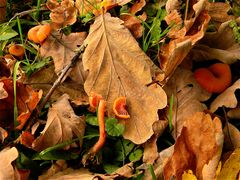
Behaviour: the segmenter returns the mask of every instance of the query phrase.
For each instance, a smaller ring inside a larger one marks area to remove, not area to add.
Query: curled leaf
[[[51,25],[53,29],[58,29],[63,28],[68,25],[71,25],[76,22],[77,12],[77,10],[74,5],[74,1],[72,0],[64,0],[60,3],[56,0],[48,0],[46,4],[49,10],[50,9],[51,11],[50,16],[51,22],[52,20]]]
[[[164,179],[170,179],[170,177],[176,177],[177,179],[181,179],[182,175],[186,170],[191,169],[197,177],[197,178],[201,179],[203,176],[202,170],[203,170],[205,164],[208,164],[210,160],[214,158],[216,153],[222,149],[223,136],[222,132],[221,123],[218,118],[211,119],[210,115],[202,112],[196,112],[193,116],[186,120],[183,128],[179,137],[178,137],[174,146],[174,153],[169,159],[167,163],[164,168]],[[219,161],[219,155],[217,159]]]

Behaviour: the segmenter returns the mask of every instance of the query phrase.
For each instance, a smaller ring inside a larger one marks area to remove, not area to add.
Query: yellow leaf
[[[182,180],[197,180],[196,176],[193,174],[192,170],[187,170],[186,172],[185,170],[182,176]]]

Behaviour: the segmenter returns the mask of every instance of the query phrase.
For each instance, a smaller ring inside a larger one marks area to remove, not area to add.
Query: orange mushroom
[[[92,92],[91,91],[89,98],[89,103],[90,107],[89,111],[95,112],[97,107],[98,107],[98,105],[101,99],[102,99],[104,98],[100,95],[96,93]]]
[[[37,33],[41,27],[41,25],[37,25],[39,26],[36,26],[32,28],[28,31],[28,39],[36,43],[40,43],[40,42],[37,36]]]
[[[13,44],[15,45],[11,45],[9,48],[9,53],[14,56],[16,56],[20,58],[22,58],[25,52],[24,48],[20,45],[18,44]]]
[[[231,70],[228,64],[220,63],[216,63],[207,68],[200,68],[195,71],[194,72],[194,76],[199,85],[203,88],[209,92],[218,93],[219,93],[223,92],[226,88],[230,86],[232,77],[231,74]]]
[[[116,117],[124,119],[130,118],[130,116],[127,110],[126,99],[126,97],[122,96],[123,97],[118,97],[114,102],[113,107],[113,111],[116,116]]]
[[[44,24],[46,25],[39,25],[32,28],[28,31],[28,39],[36,43],[41,43],[49,36],[51,32],[51,28],[49,24]]]
[[[49,24],[44,24],[46,25],[42,25],[38,31],[37,33],[37,37],[41,44],[41,42],[42,42],[49,36],[51,32],[51,28]]]

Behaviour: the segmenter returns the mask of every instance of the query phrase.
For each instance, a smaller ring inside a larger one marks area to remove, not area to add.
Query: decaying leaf
[[[224,134],[224,138],[225,148],[231,150],[233,150],[237,148],[240,148],[240,132],[235,126],[230,123],[226,123],[226,124],[223,130]]]
[[[27,79],[27,83],[32,84],[32,86],[36,89],[40,89],[43,91],[43,95],[46,95],[52,87],[57,78],[56,72],[55,74],[54,72],[54,66],[52,65],[48,67],[46,67],[32,74],[28,80]],[[80,84],[76,86],[76,82],[75,81],[73,81],[69,79],[67,79],[62,83],[58,86],[51,96],[50,101],[53,102],[57,100],[60,96],[65,93],[69,95],[71,100],[77,101],[81,100],[83,102],[88,102],[88,97],[84,91],[83,85]],[[82,79],[78,81],[77,82],[82,82],[83,84],[84,80]],[[79,75],[78,75],[75,77],[80,77],[78,78],[84,77]],[[77,67],[72,70],[78,69],[78,67]]]
[[[125,124],[124,137],[132,141],[137,144],[143,143],[153,135],[152,124],[159,119],[158,118],[157,110],[165,107],[167,99],[165,93],[160,86],[155,85],[147,86],[148,84],[152,82],[152,75],[154,75],[152,71],[155,67],[150,59],[146,56],[130,33],[122,24],[123,23],[120,19],[112,17],[107,13],[96,18],[95,23],[91,26],[89,34],[84,43],[88,44],[83,55],[83,63],[84,69],[90,71],[84,85],[85,90],[89,96],[91,92],[94,92],[100,94],[107,100],[107,104],[109,115],[113,116],[112,108],[114,100],[118,97],[125,96],[127,100],[128,111],[131,118],[121,122]]]
[[[178,68],[177,68],[175,72],[169,81],[164,88],[165,88],[165,91],[168,95],[168,97],[174,96],[172,120],[173,126],[174,128],[173,133],[173,137],[175,138],[180,135],[182,128],[184,123],[187,118],[193,115],[197,112],[200,112],[208,108],[202,103],[200,103],[207,100],[210,98],[211,94],[199,86],[194,77],[192,71],[180,67]]]
[[[231,109],[227,112],[227,116],[232,119],[239,119],[240,117],[240,108],[238,107],[236,108]]]
[[[84,16],[88,13],[92,13],[97,16],[98,15],[104,13],[108,12],[106,11],[116,6],[121,6],[130,2],[131,0],[97,0],[76,0],[76,2],[75,3],[77,8],[80,15],[80,16]]]
[[[81,145],[83,140],[83,136],[85,131],[85,119],[83,116],[79,116],[75,115],[75,114],[68,100],[69,100],[69,96],[65,93],[63,96],[59,98],[57,102],[53,104],[48,113],[48,117],[45,128],[44,129],[41,133],[41,134],[33,143],[33,149],[40,151],[54,145],[73,139],[74,137],[78,137],[80,142],[80,147]],[[69,145],[68,147],[65,147],[65,149],[69,149]]]
[[[209,23],[210,17],[206,10],[206,6],[207,0],[201,0],[197,1],[190,0],[189,2],[191,11],[187,15],[187,19],[182,19],[180,14],[178,13],[179,7],[175,5],[172,1],[168,1],[166,6],[169,6],[168,14],[165,19],[168,24],[173,26],[168,34],[169,37],[172,38],[169,43],[162,44],[159,54],[160,64],[161,69],[166,73],[164,79],[158,79],[164,83],[164,81],[171,76],[174,71],[182,61],[187,55],[194,45],[201,39],[202,39],[208,26],[208,21]],[[172,4],[174,6],[171,7],[167,4]]]
[[[57,0],[48,0],[46,4],[48,8],[51,12],[50,15],[51,23],[51,27],[54,29],[58,29],[63,28],[68,25],[71,25],[76,22],[77,14],[77,10],[75,6],[74,5],[74,1],[72,0],[62,0],[60,4]]]
[[[36,107],[41,98],[42,94],[42,91],[37,92],[32,89],[32,87],[24,85],[24,84],[20,82],[16,82],[17,90],[17,96],[16,94],[18,112],[19,116],[17,118],[19,124],[17,127],[18,129],[22,129],[25,124],[30,116],[32,112]],[[3,92],[4,96],[2,94],[2,98],[0,98],[0,126],[4,128],[7,127],[13,127],[13,117],[14,99],[13,80],[11,79],[2,79],[0,80],[0,84],[2,87],[0,91],[5,91],[5,93]]]
[[[145,12],[138,16],[135,16],[136,13],[140,11],[146,5],[146,1],[144,0],[140,0],[140,1],[135,3],[129,10],[128,14],[121,15],[120,17],[124,22],[124,26],[126,26],[131,32],[135,38],[140,38],[142,35],[144,29],[142,25],[142,21],[145,21],[147,18],[147,16]]]
[[[78,33],[72,33],[67,36],[59,34],[59,33],[49,37],[43,44],[40,49],[40,55],[43,57],[47,57],[51,56],[53,59],[55,67],[55,71],[58,75],[65,66],[71,63],[71,59],[75,56],[75,51],[83,42],[86,36],[86,32],[82,32]],[[70,77],[78,83],[81,84],[83,83],[85,79],[87,74],[83,71],[81,63],[81,61],[80,60],[74,68],[72,73],[70,73]],[[80,83],[79,80],[83,80]]]
[[[210,111],[213,112],[214,112],[220,107],[234,108],[237,106],[238,102],[237,98],[236,97],[234,92],[238,89],[240,89],[240,79],[238,79],[233,85],[228,88],[222,93],[211,103],[210,107]]]
[[[225,22],[233,18],[233,17],[228,14],[229,10],[230,12],[231,7],[229,3],[219,2],[213,2],[208,4],[208,10],[210,17],[211,15],[211,20],[216,22],[221,23]]]
[[[175,177],[177,179],[181,179],[183,172],[187,170],[191,169],[197,177],[199,179],[203,178],[204,175],[202,171],[205,165],[209,163],[215,156],[219,150],[221,155],[221,152],[223,139],[223,135],[222,131],[221,122],[217,117],[212,120],[210,115],[202,112],[196,112],[193,116],[186,120],[183,128],[179,137],[178,137],[174,146],[174,153],[169,159],[167,163],[164,168],[164,179],[170,179]],[[219,158],[219,154],[216,160],[218,165]],[[216,168],[212,171],[216,172]]]
[[[229,23],[232,21],[228,21],[226,22],[222,23],[217,32],[211,32],[207,33],[200,43],[193,48],[190,54],[192,60],[198,61],[202,61],[211,60],[217,59],[227,64],[231,64],[237,61],[240,57],[240,44],[236,43],[233,34],[232,28],[229,27]],[[240,18],[239,18],[235,21],[240,22]]]
[[[231,180],[239,179],[240,163],[240,148],[237,148],[231,155],[228,160],[227,160],[223,166],[223,167],[220,173],[217,177],[218,180],[223,180],[230,179],[228,180],[233,179]]]
[[[0,165],[1,169],[0,170],[0,179],[4,180],[7,179],[15,179],[15,174],[14,169],[11,163],[18,157],[18,152],[16,148],[14,147],[10,148],[6,148],[1,151],[0,152],[0,160],[1,158]]]
[[[63,179],[74,179],[89,180],[100,179],[104,179],[108,180],[117,178],[132,177],[128,174],[131,174],[132,176],[133,167],[133,163],[129,163],[118,169],[113,173],[109,175],[107,173],[106,175],[102,174],[92,173],[87,170],[88,169],[81,168],[79,169],[65,168],[61,171],[60,171],[55,174],[44,174],[39,177],[39,180],[56,180],[60,178]]]

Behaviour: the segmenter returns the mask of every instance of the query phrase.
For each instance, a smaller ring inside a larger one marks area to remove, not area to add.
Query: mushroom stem
[[[98,113],[97,117],[98,115],[99,131],[99,138],[98,140],[90,150],[89,152],[91,155],[95,155],[103,146],[105,144],[106,138],[105,124],[104,115],[106,107],[106,101],[104,100],[100,100],[98,108]]]

